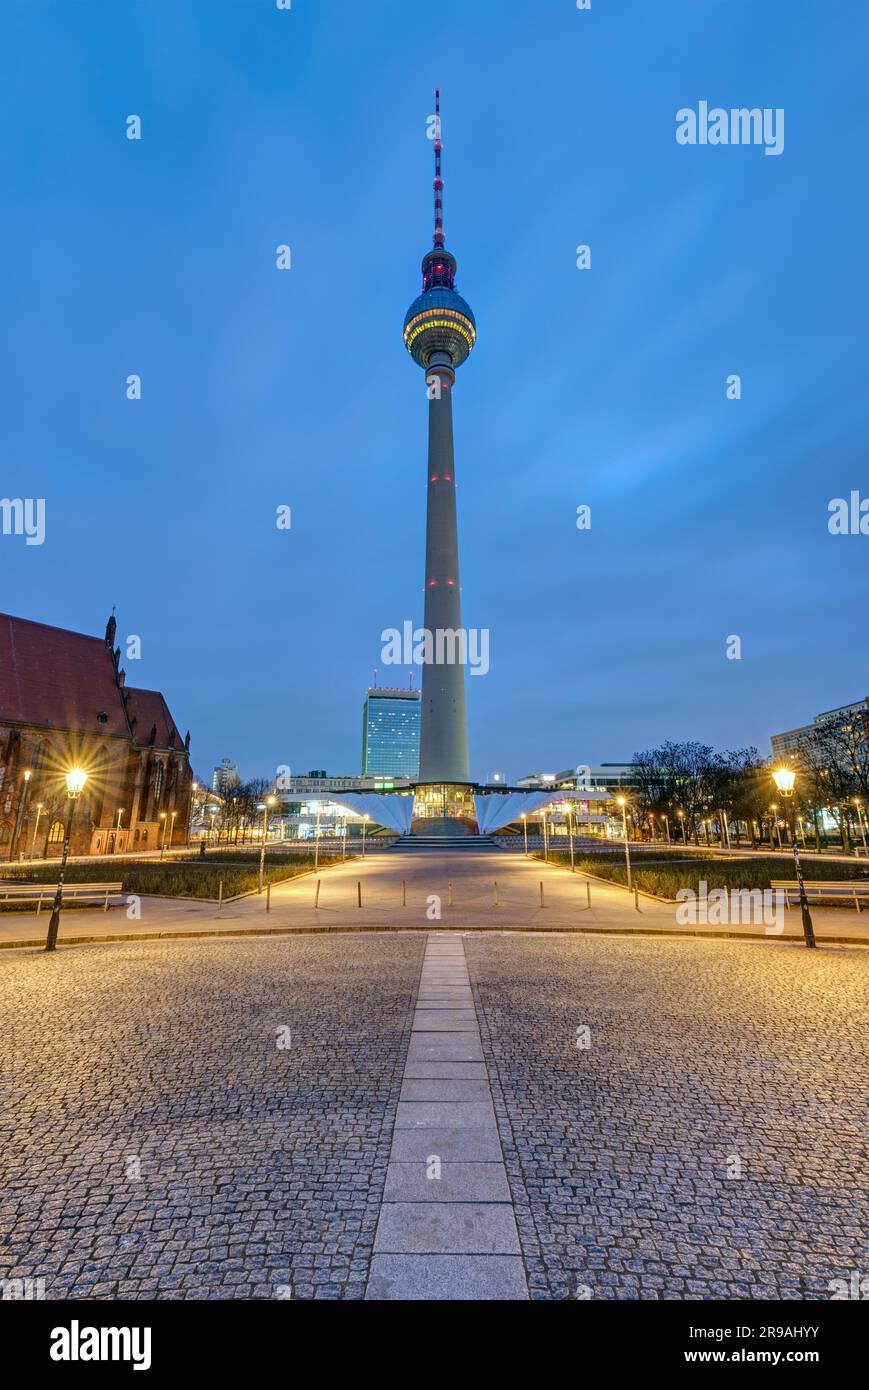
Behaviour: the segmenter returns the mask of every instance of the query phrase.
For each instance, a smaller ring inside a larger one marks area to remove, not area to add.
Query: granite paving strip
[[[417,999],[366,1294],[367,1300],[527,1300],[529,1295],[516,1224],[462,940],[435,936],[428,938]]]

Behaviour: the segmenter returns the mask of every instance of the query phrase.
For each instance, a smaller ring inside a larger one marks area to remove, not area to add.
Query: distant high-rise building
[[[845,706],[822,713],[814,718],[812,724],[776,734],[771,735],[772,754],[774,759],[793,757],[798,758],[803,745],[810,742],[818,736],[825,726],[852,717],[855,722],[862,723],[864,729],[869,737],[869,697]]]
[[[416,778],[419,771],[420,727],[420,691],[408,689],[373,688],[368,690],[363,707],[362,774],[386,774],[403,777]]]
[[[212,790],[222,795],[241,782],[236,765],[228,758],[223,758],[220,766],[214,768],[212,782]]]

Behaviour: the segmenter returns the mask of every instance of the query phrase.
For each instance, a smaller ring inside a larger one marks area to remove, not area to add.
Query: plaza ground
[[[343,930],[410,930],[435,927],[465,930],[629,931],[686,935],[724,931],[750,938],[764,938],[764,925],[741,924],[726,928],[682,927],[676,922],[675,906],[640,894],[637,905],[627,890],[516,853],[471,851],[447,853],[389,850],[353,859],[272,887],[268,913],[265,893],[230,901],[219,912],[216,903],[142,896],[140,919],[129,921],[125,910],[74,910],[63,914],[59,942],[179,934]],[[869,913],[848,909],[812,908],[817,939],[869,943]],[[43,943],[49,915],[44,909],[37,918],[36,913],[0,913],[0,947]],[[792,909],[784,914],[784,938],[802,941],[799,911]],[[315,907],[317,877],[321,882],[319,907]],[[362,907],[358,908],[358,883],[361,887]],[[107,874],[103,864],[96,878]]]
[[[651,936],[624,933],[634,904],[622,890],[594,883],[589,911],[584,882],[514,856],[406,855],[400,852],[324,872],[316,918],[310,877],[271,893],[276,937],[235,934],[265,919],[261,899],[229,904],[219,925],[211,906],[144,901],[140,931],[162,924],[169,937],[70,946],[51,955],[26,947],[0,955],[0,1005],[6,1025],[0,1279],[44,1278],[46,1298],[194,1298],[827,1299],[832,1281],[866,1269],[867,952],[862,946],[828,945],[814,952],[780,938],[677,939],[669,906],[639,900]],[[59,939],[93,917],[114,931],[122,912],[66,914]],[[594,915],[594,933],[545,930]],[[175,924],[220,933],[193,940],[170,935]],[[441,923],[424,917],[432,894],[444,899]]]

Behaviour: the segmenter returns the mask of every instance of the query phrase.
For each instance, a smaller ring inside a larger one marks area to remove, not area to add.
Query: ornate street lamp
[[[806,947],[816,948],[812,921],[805,889],[800,860],[798,844],[796,835],[792,833],[792,846],[799,889],[802,923]],[[781,767],[773,771],[772,775],[776,786],[783,797],[788,798],[794,795],[796,775],[792,768]]]
[[[263,889],[264,867],[265,852],[268,830],[268,816],[270,808],[276,804],[276,799],[273,795],[267,797],[262,807],[263,813],[262,839],[259,862],[258,883],[258,893],[261,893]]]
[[[32,860],[34,856],[36,839],[38,830],[39,822],[45,804],[39,801],[36,805],[37,812],[32,837],[29,858]]]
[[[30,781],[32,774],[31,770],[24,770],[23,775],[23,787],[19,796],[17,813],[10,850],[10,862],[14,859],[16,852]]]
[[[626,812],[626,798],[623,796],[619,796],[615,799],[622,810],[627,876],[627,886],[629,890],[632,888],[632,876]]]
[[[81,793],[87,780],[87,774],[80,769],[72,769],[66,775],[67,794],[69,802],[57,888],[49,924],[45,951],[50,952],[55,951],[59,925],[65,871],[68,857],[75,804]]]

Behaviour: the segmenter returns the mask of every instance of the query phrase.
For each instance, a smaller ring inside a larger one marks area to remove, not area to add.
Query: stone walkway
[[[370,1300],[527,1300],[529,1295],[470,982],[463,941],[437,936],[428,938],[401,1092],[366,1298]]]

